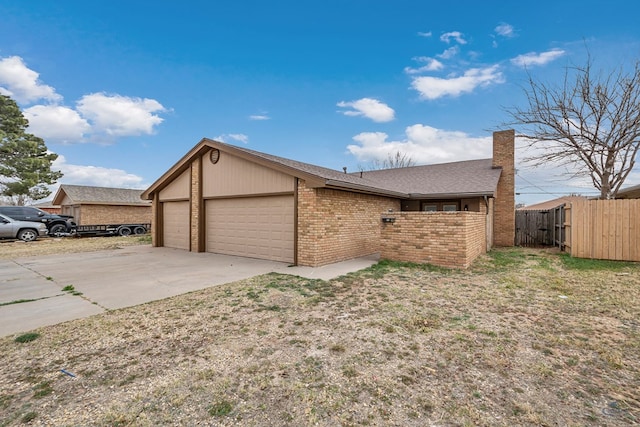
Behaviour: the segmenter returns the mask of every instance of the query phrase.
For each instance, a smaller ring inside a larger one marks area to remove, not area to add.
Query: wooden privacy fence
[[[620,199],[618,200],[589,200],[572,202],[570,206],[566,206],[566,246],[573,257],[629,261],[640,261],[640,199]]]
[[[565,222],[565,216],[564,205],[552,209],[544,210],[522,210],[516,211],[516,246],[526,246],[530,247],[541,246],[554,246],[563,247],[565,238],[564,228]]]

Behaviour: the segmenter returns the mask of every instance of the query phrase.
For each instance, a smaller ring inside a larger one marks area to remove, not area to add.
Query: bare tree
[[[519,128],[518,137],[528,139],[530,147],[537,150],[524,161],[536,166],[552,163],[569,166],[574,175],[585,175],[590,177],[595,188],[600,191],[602,199],[614,198],[635,164],[636,156],[640,148],[640,61],[635,62],[632,72],[626,72],[621,68],[608,73],[595,73],[592,67],[593,63],[589,56],[585,66],[567,67],[562,86],[553,86],[535,80],[529,75],[528,87],[524,89],[529,104],[524,108],[516,107],[507,110],[512,119],[509,125]]]
[[[375,170],[388,169],[409,167],[415,165],[415,161],[409,155],[398,150],[394,153],[388,153],[387,158],[381,161],[377,160],[372,161],[370,165],[366,168],[360,167],[361,170]]]

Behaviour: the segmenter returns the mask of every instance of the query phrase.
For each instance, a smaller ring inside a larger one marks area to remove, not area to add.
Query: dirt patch
[[[0,380],[0,425],[16,425],[27,421],[34,425],[174,425],[321,426],[392,425],[400,426],[451,425],[628,425],[640,422],[640,351],[640,267],[634,264],[604,269],[568,269],[560,256],[540,251],[507,250],[482,259],[470,271],[454,271],[388,262],[329,282],[272,274],[37,330],[38,338],[16,342],[13,336],[0,340],[0,355],[6,368]]]
[[[35,241],[31,242],[4,240],[0,240],[0,259],[12,259],[25,257],[84,252],[114,249],[135,245],[150,244],[151,240],[149,235],[143,236],[132,236],[90,237],[76,238],[72,237],[54,238],[41,238]]]

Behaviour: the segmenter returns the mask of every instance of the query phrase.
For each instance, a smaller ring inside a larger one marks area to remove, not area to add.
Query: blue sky
[[[339,170],[356,171],[399,150],[421,164],[491,157],[491,133],[508,119],[504,108],[524,104],[522,89],[528,74],[545,82],[560,82],[567,65],[584,63],[587,46],[598,67],[626,66],[640,55],[639,3],[628,1],[554,1],[522,2],[461,0],[456,2],[358,0],[288,1],[147,1],[0,0],[0,92],[13,96],[30,121],[30,132],[44,138],[50,150],[61,155],[55,166],[65,174],[60,183],[145,189],[204,137]],[[517,201],[529,204],[570,193],[597,194],[585,179],[568,180],[557,167],[532,169],[518,163]],[[629,176],[626,186],[640,184],[640,172]]]

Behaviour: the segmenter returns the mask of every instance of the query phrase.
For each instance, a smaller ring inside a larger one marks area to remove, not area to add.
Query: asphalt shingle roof
[[[619,198],[640,198],[640,185],[636,185],[629,187],[625,188],[618,191],[617,196]]]
[[[365,187],[390,192],[402,193],[409,197],[431,197],[461,195],[494,195],[502,169],[492,167],[492,159],[486,159],[399,168],[351,173],[346,173],[314,165],[259,152],[241,147],[233,146],[233,148],[250,154],[324,179],[335,185],[342,184],[346,187],[352,186]]]
[[[405,192],[414,197],[463,194],[471,194],[488,195],[494,193],[501,173],[501,169],[492,167],[492,158],[466,161],[380,170],[364,172],[364,176],[390,188]]]
[[[58,193],[64,192],[74,203],[126,204],[149,204],[149,201],[141,199],[142,190],[115,188],[87,186],[71,185],[64,184],[60,186]]]
[[[485,159],[373,171],[348,173],[261,152],[204,138],[141,195],[147,199],[151,199],[153,193],[160,190],[172,180],[189,167],[191,160],[211,149],[215,149],[253,161],[303,179],[309,180],[314,186],[382,195],[391,197],[425,199],[489,196],[494,196],[501,173],[501,169],[492,167],[492,159]]]

